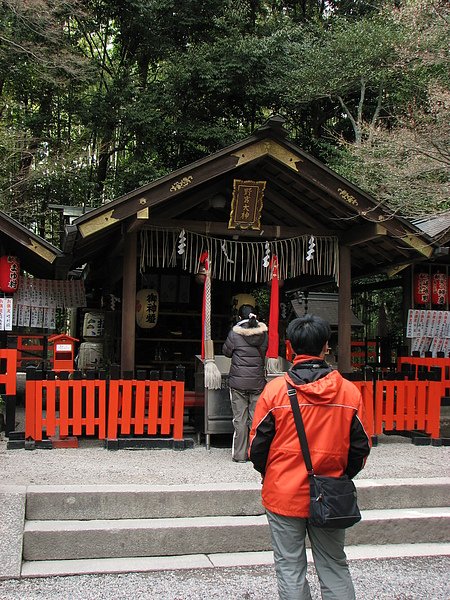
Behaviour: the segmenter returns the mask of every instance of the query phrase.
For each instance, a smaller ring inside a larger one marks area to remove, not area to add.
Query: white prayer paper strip
[[[12,331],[13,317],[13,298],[5,298],[4,317],[4,330],[7,331]]]
[[[30,327],[30,323],[31,307],[28,305],[24,305],[23,307],[22,322],[22,326],[26,327]]]

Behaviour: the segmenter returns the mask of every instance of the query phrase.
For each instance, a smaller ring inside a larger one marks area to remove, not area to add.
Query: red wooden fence
[[[385,430],[409,431],[420,430],[430,434],[432,438],[439,438],[440,427],[441,381],[389,381],[381,380],[376,382],[375,393],[375,416],[374,427],[376,435],[383,433],[383,425]]]
[[[67,380],[63,379],[43,380],[26,379],[25,425],[25,439],[43,440],[43,431],[49,437],[55,436],[58,428],[60,437],[87,435],[94,435],[100,439],[106,439],[106,380],[100,380],[75,379]]]
[[[17,354],[17,350],[9,349],[0,349],[0,365],[5,365],[4,368],[0,366],[0,386],[3,385],[5,395],[16,396],[16,374]]]
[[[87,435],[105,439],[107,433],[109,439],[117,439],[118,435],[172,435],[175,440],[183,440],[184,404],[184,381],[138,380],[110,380],[108,392],[106,380],[67,379],[37,380],[28,378],[26,382],[25,425],[25,438],[39,441],[43,439],[44,432],[50,437],[55,435],[58,428],[60,437]]]
[[[111,380],[109,394],[108,433],[108,439],[116,439],[119,434],[124,435],[130,434],[139,435],[167,435],[172,434],[174,440],[183,440],[184,404],[184,381],[142,380]]]
[[[371,437],[375,435],[374,422],[374,385],[372,381],[352,381],[356,387],[360,390],[363,400],[364,409],[366,418],[367,430],[367,434]]]
[[[174,440],[183,440],[184,404],[184,382],[171,380],[132,380],[122,379],[109,381],[109,390],[106,380],[66,379],[40,380],[26,379],[26,406],[25,435],[26,439],[42,440],[44,430],[47,436],[54,436],[58,428],[60,436],[94,435],[101,439],[117,439],[119,435],[172,435]],[[385,430],[411,431],[422,430],[434,438],[439,438],[440,422],[440,406],[442,383],[438,381],[368,381],[353,381],[362,394],[365,409],[368,432],[371,436],[380,434]],[[15,367],[15,356],[12,360]]]

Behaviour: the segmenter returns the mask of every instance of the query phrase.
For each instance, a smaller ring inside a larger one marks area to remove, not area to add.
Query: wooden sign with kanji
[[[228,227],[230,229],[248,229],[259,230],[261,225],[261,215],[263,204],[263,200],[266,181],[233,180],[233,192],[230,216]]]

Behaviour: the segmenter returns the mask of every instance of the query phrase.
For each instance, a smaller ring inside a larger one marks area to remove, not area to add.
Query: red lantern
[[[414,300],[415,304],[420,305],[427,304],[430,300],[430,277],[428,273],[416,273],[414,277]]]
[[[432,304],[441,306],[446,305],[447,301],[448,289],[448,283],[447,276],[443,273],[435,273],[432,277]]]
[[[17,291],[19,284],[20,266],[20,262],[18,258],[13,256],[0,256],[0,292],[13,293]]]

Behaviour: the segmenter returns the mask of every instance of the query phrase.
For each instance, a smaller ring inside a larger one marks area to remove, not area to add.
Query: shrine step
[[[25,521],[15,545],[20,566],[14,576],[44,576],[48,574],[143,571],[172,568],[201,568],[206,565],[249,564],[264,564],[272,560],[270,539],[267,522],[260,501],[260,487],[258,483],[236,484],[216,484],[160,486],[125,485],[93,486],[30,486],[23,488]],[[357,480],[359,504],[363,514],[363,521],[347,531],[347,546],[356,558],[363,558],[367,553],[382,552],[389,547],[396,556],[450,554],[450,509],[448,505],[450,478]]]
[[[155,556],[269,551],[271,547],[269,531],[265,515],[251,516],[190,517],[157,519],[136,519],[73,521],[26,521],[23,540],[23,560],[28,561]],[[434,507],[430,508],[367,510],[363,512],[363,520],[347,532],[347,545],[385,544],[447,542],[449,537],[450,508]]]
[[[207,569],[225,567],[243,567],[267,565],[273,565],[273,551],[263,551],[261,552],[241,552],[150,557],[113,558],[43,561],[32,561],[23,563],[21,577],[45,577],[90,574],[99,574],[147,572],[174,570]],[[450,555],[450,543],[416,543],[414,544],[402,544],[346,546],[346,554],[349,561],[394,558],[424,557]],[[308,562],[312,562],[311,550],[307,548],[307,555]]]
[[[261,504],[261,485],[255,482],[242,484],[224,483],[174,485],[89,485],[85,486],[65,485],[59,486],[33,485],[27,486],[26,501],[26,520],[103,520],[168,518],[214,516],[253,516],[265,513]],[[436,507],[447,506],[450,495],[450,477],[423,479],[406,478],[400,479],[356,480],[359,507],[363,510]]]

